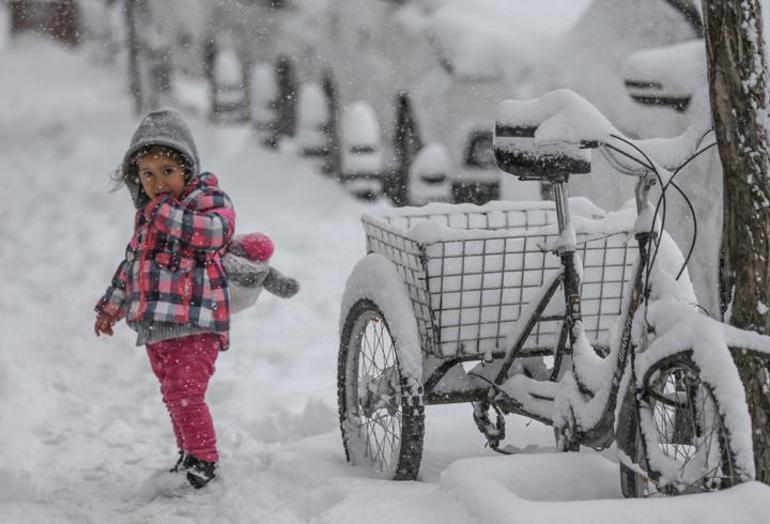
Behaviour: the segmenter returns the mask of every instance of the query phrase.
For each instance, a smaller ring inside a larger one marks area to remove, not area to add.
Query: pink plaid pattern
[[[194,179],[179,202],[166,194],[158,196],[143,209],[137,212],[134,234],[126,250],[126,254],[106,292],[96,306],[96,310],[109,314],[117,320],[125,317],[129,324],[143,322],[163,322],[179,324],[191,324],[220,333],[223,339],[223,348],[227,346],[226,334],[229,329],[229,294],[225,274],[219,259],[219,252],[225,248],[234,231],[235,215],[230,199],[218,186],[218,182],[214,174],[206,173]]]

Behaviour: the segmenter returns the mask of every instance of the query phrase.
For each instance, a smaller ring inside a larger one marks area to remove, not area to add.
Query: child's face
[[[178,200],[184,192],[185,186],[184,170],[174,157],[159,148],[153,148],[137,160],[138,175],[143,189],[150,200],[163,193],[168,193]]]

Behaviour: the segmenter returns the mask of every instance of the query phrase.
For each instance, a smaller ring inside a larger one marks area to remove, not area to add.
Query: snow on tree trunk
[[[718,0],[703,0],[711,104],[720,155],[724,172],[724,209],[720,276],[722,309],[726,320],[738,327],[770,335],[770,318],[767,305],[770,301],[770,173],[768,168],[767,99],[766,65],[763,52],[762,18],[760,0],[744,0],[733,2]],[[770,421],[768,417],[768,374],[761,361],[747,357],[740,357],[736,359],[745,388],[754,431],[753,436],[757,479],[770,484]]]

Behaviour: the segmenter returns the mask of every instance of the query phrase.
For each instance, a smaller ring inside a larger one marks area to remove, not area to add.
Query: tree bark
[[[718,0],[703,0],[711,107],[724,176],[723,194],[724,202],[720,280],[722,311],[726,321],[741,328],[770,335],[770,317],[768,313],[770,286],[770,181],[768,165],[767,105],[767,83],[760,0],[744,0],[737,2]],[[768,417],[768,374],[761,361],[745,356],[735,358],[746,389],[746,395],[752,422],[757,479],[770,484],[770,421]]]

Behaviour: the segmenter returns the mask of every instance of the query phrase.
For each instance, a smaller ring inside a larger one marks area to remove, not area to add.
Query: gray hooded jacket
[[[137,152],[149,146],[156,145],[173,148],[183,155],[191,171],[186,176],[188,181],[199,174],[200,163],[196,146],[191,131],[178,112],[172,109],[161,109],[147,114],[132,137],[129,147],[125,154],[121,168],[123,173],[129,173],[126,182],[136,209],[142,209],[149,201],[142,188],[136,173],[135,156]]]

